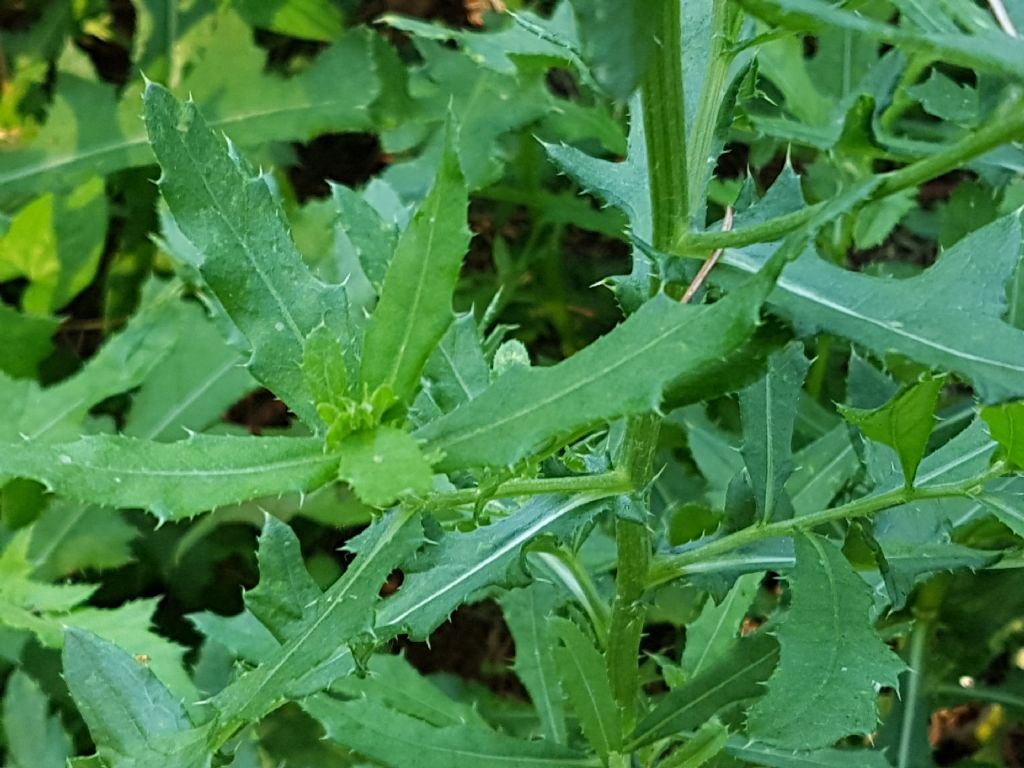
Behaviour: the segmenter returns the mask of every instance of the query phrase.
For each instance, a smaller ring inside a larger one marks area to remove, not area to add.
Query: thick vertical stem
[[[642,101],[653,224],[652,244],[659,250],[668,249],[687,224],[689,201],[680,15],[680,2],[676,0],[662,0],[657,31],[657,46],[642,84]]]
[[[633,482],[634,495],[623,499],[616,521],[618,560],[616,586],[607,646],[607,661],[610,684],[622,714],[624,731],[628,733],[635,725],[639,690],[639,648],[646,614],[643,598],[648,579],[652,545],[647,519],[649,515],[648,488],[653,476],[655,449],[661,421],[653,414],[628,420],[624,445],[618,460],[619,470],[627,472]],[[687,181],[686,144],[680,15],[680,0],[663,0],[658,4],[657,47],[642,84],[642,116],[645,131],[650,195],[653,222],[652,243],[658,250],[670,247],[688,226],[689,195]]]

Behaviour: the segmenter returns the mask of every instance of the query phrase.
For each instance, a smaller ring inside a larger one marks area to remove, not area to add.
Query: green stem
[[[633,496],[621,500],[621,507],[615,521],[617,553],[616,590],[612,605],[607,644],[607,666],[610,685],[622,715],[624,733],[630,732],[636,724],[637,712],[640,691],[639,652],[646,613],[644,601],[652,550],[651,532],[648,526],[649,506],[649,486],[653,478],[655,454],[661,419],[652,413],[628,420],[624,443],[617,461],[618,467],[632,479],[634,486]]]
[[[1005,471],[1005,465],[997,463],[991,470],[982,475],[958,482],[913,488],[902,487],[867,497],[836,507],[800,517],[746,528],[712,541],[701,547],[685,552],[660,558],[653,563],[648,578],[648,587],[654,587],[684,576],[688,567],[768,539],[790,536],[799,530],[809,530],[843,520],[868,517],[885,510],[918,500],[946,498],[968,497],[977,492],[987,481],[999,476]]]
[[[632,480],[626,472],[615,470],[589,475],[519,479],[513,479],[500,484],[494,488],[474,488],[435,493],[428,497],[428,503],[443,506],[453,506],[473,504],[493,498],[505,498],[560,493],[599,493],[610,496],[631,492],[633,485]]]
[[[673,0],[663,0],[657,4],[660,17],[656,26],[658,44],[641,87],[653,226],[652,242],[656,248],[667,248],[688,226],[688,183],[685,114],[681,50],[680,3]]]
[[[1024,98],[1005,111],[994,116],[983,126],[938,152],[895,171],[882,175],[880,184],[869,197],[867,201],[876,201],[940,176],[1008,142],[1024,138]],[[778,240],[810,221],[827,203],[822,202],[762,223],[727,232],[687,232],[677,239],[675,246],[670,252],[676,256],[705,258],[708,251],[720,248],[737,248],[757,243]]]
[[[705,204],[704,193],[715,159],[712,155],[713,144],[723,102],[728,93],[728,80],[729,70],[735,55],[734,44],[742,16],[738,5],[728,0],[714,0],[712,9],[710,47],[706,72],[694,121],[690,131],[689,151],[687,159],[689,200],[688,209],[690,216],[700,220]]]

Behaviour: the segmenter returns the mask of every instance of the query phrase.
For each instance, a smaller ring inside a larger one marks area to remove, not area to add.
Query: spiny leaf
[[[290,527],[271,515],[267,515],[259,541],[257,556],[260,580],[256,587],[247,591],[244,598],[248,609],[281,643],[315,619],[316,604],[323,594],[306,569],[302,556],[298,539]]]
[[[131,544],[139,534],[138,528],[126,521],[122,513],[101,507],[54,499],[48,504],[32,527],[27,555],[34,568],[35,576],[42,579],[58,579],[86,570],[106,570],[124,565],[134,560]]]
[[[989,565],[999,557],[997,553],[976,549],[953,541],[951,534],[952,526],[933,512],[926,504],[912,503],[888,510],[875,518],[873,534],[868,534],[870,544],[874,550],[893,608],[898,610],[903,608],[913,587],[926,577],[937,572],[964,569],[975,570]]]
[[[774,668],[778,657],[778,645],[772,637],[762,632],[740,641],[726,654],[699,674],[673,690],[658,702],[657,706],[641,721],[626,748],[633,749],[660,739],[695,729],[729,705],[758,696],[763,692],[763,684]]]
[[[472,768],[569,768],[595,765],[593,760],[563,746],[539,741],[522,741],[473,724],[438,728],[428,723],[389,709],[378,702],[368,699],[342,701],[323,695],[316,695],[302,702],[303,709],[322,724],[330,738],[375,761],[392,768],[450,768],[453,764]]]
[[[690,677],[695,677],[726,655],[739,640],[741,625],[760,586],[762,575],[754,573],[741,576],[723,600],[716,605],[710,598],[705,604],[698,618],[687,627],[685,647],[681,662],[682,669]]]
[[[162,86],[149,83],[144,98],[146,124],[152,146],[163,170],[160,189],[182,232],[203,255],[201,272],[227,313],[249,341],[253,352],[250,370],[308,424],[320,425],[301,368],[304,339],[323,322],[337,338],[348,338],[348,304],[344,286],[325,286],[310,273],[296,248],[265,178],[253,174],[206,122],[193,102],[181,104]]]
[[[803,352],[803,344],[796,342],[769,358],[768,372],[761,380],[741,391],[740,401],[743,430],[743,454],[760,518],[766,522],[791,518],[793,514],[793,505],[784,487],[792,471],[792,439],[798,401],[809,363]]]
[[[901,660],[887,648],[868,621],[872,602],[871,591],[836,546],[816,535],[800,534],[795,537],[796,565],[789,578],[793,597],[791,607],[778,634],[781,650],[780,665],[768,682],[767,694],[751,708],[747,725],[752,736],[770,745],[792,750],[809,750],[828,746],[852,734],[869,734],[876,728],[878,686],[896,686],[904,666]]]
[[[497,379],[481,396],[417,431],[416,436],[427,441],[428,447],[446,454],[438,466],[444,471],[470,466],[508,466],[602,422],[659,409],[665,394],[675,387],[693,386],[708,369],[742,345],[755,330],[759,317],[758,309],[772,282],[772,276],[764,273],[711,306],[683,306],[660,294],[611,332],[563,362],[549,368],[512,369]]]
[[[543,534],[563,538],[587,523],[600,508],[599,497],[583,494],[571,496],[551,495],[534,497],[503,519],[467,533],[448,533],[426,550],[422,557],[428,565],[422,570],[407,570],[400,591],[383,603],[375,628],[376,634],[390,636],[404,632],[417,639],[425,638],[460,605],[492,585],[503,585],[514,578],[513,572],[526,545]]]
[[[586,739],[603,761],[607,761],[611,753],[620,751],[622,741],[622,725],[621,714],[610,686],[603,657],[590,640],[575,623],[566,619],[552,619],[552,628],[562,644],[555,649],[561,683]]]
[[[743,761],[768,768],[890,768],[890,763],[881,751],[864,749],[825,749],[810,751],[795,751],[776,748],[751,740],[744,736],[732,736],[728,741],[726,749],[729,754]]]
[[[289,696],[311,693],[302,690],[303,678],[335,657],[346,654],[348,644],[362,633],[370,631],[380,589],[390,572],[422,542],[422,528],[412,512],[403,509],[379,519],[349,545],[358,553],[343,575],[318,600],[311,620],[303,621],[280,648],[257,667],[245,673],[214,697],[213,704],[217,711],[219,724],[230,731],[238,724],[257,720],[277,707]]]
[[[417,386],[422,368],[453,319],[451,303],[460,268],[469,243],[470,233],[466,224],[468,193],[457,158],[450,144],[446,144],[434,186],[401,236],[387,270],[380,299],[367,327],[360,375],[362,384],[371,392],[381,387],[389,388],[400,401],[410,402]]]
[[[1024,396],[1024,333],[1000,320],[1006,308],[1006,284],[1018,265],[1021,240],[1020,222],[1016,216],[1006,216],[961,239],[921,276],[900,280],[887,280],[850,272],[807,252],[785,268],[768,302],[808,329],[819,329],[852,339],[879,354],[898,353],[936,369],[954,372],[971,382],[984,403],[995,403]],[[773,249],[753,248],[726,252],[724,263],[746,273],[756,271]]]
[[[186,518],[226,504],[293,491],[311,491],[335,477],[338,455],[324,454],[322,442],[313,438],[239,437],[197,435],[177,443],[158,443],[119,436],[89,436],[70,443],[44,444],[29,442],[0,444],[0,475],[32,478],[60,495],[79,501],[113,507],[147,509],[162,520]]]
[[[944,379],[928,376],[900,393],[883,407],[870,411],[840,406],[840,410],[849,422],[860,428],[866,436],[893,448],[898,454],[907,485],[913,485],[919,465],[925,453],[935,421],[935,410]]]
[[[545,738],[556,743],[565,744],[567,740],[563,694],[558,681],[558,668],[550,622],[558,596],[554,586],[540,581],[535,581],[526,587],[509,591],[500,598],[505,620],[515,643],[514,671],[526,688],[542,725]]]
[[[458,406],[480,395],[490,383],[491,376],[473,313],[469,312],[457,316],[431,354],[423,370],[422,388],[413,406],[411,416],[416,424],[423,424],[451,411]]]
[[[366,667],[366,674],[349,676],[338,681],[331,686],[331,694],[353,698],[365,698],[438,727],[468,724],[486,727],[486,723],[481,714],[472,704],[451,698],[402,656],[385,653],[373,655]]]

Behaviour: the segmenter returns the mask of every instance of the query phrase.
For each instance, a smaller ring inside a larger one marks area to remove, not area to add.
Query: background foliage
[[[0,739],[9,768],[125,766],[735,766],[1016,766],[1024,764],[1024,648],[1020,537],[1024,535],[1024,274],[1021,270],[1024,3],[959,0],[739,0],[519,3],[336,0],[19,0],[0,7],[0,475]],[[695,284],[698,264],[713,252],[720,262]]]

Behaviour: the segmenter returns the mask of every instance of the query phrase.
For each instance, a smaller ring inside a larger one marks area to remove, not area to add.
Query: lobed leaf
[[[792,594],[792,605],[778,634],[781,651],[780,665],[768,682],[766,694],[749,711],[748,728],[752,736],[770,745],[791,750],[811,750],[828,746],[852,734],[869,734],[877,727],[877,689],[882,686],[896,686],[904,664],[880,639],[868,619],[872,603],[871,591],[836,546],[816,535],[799,534],[795,537],[796,565],[789,577]]]
[[[568,743],[563,695],[558,679],[558,663],[555,656],[553,635],[550,623],[558,597],[553,585],[537,580],[524,588],[511,590],[502,596],[500,600],[505,620],[515,643],[514,670],[529,694],[542,726],[545,739],[560,744]]]
[[[312,615],[294,623],[285,642],[258,666],[244,673],[212,699],[219,725],[230,733],[240,723],[255,721],[276,708],[287,698],[312,692],[304,689],[310,675],[336,658],[347,654],[347,646],[361,634],[370,631],[380,590],[386,578],[422,542],[422,527],[410,511],[400,511],[380,518],[349,545],[358,553],[343,575],[317,601]]]
[[[515,368],[502,375],[480,396],[414,433],[431,449],[445,453],[437,467],[445,471],[470,466],[510,466],[602,423],[659,409],[666,394],[674,388],[693,388],[711,368],[745,343],[757,327],[760,305],[771,285],[772,274],[763,274],[711,305],[683,306],[663,295],[654,298],[611,332],[563,362],[548,368]]]
[[[984,403],[996,403],[1024,396],[1024,333],[1000,320],[1006,309],[1006,285],[1018,265],[1022,235],[1018,218],[1013,214],[986,225],[959,241],[922,275],[901,280],[887,280],[847,271],[808,251],[784,268],[769,302],[808,331],[817,329],[849,338],[880,355],[897,353],[938,370],[955,372],[971,383]],[[752,273],[759,269],[772,249],[752,248],[727,252],[723,262],[741,272]]]
[[[557,618],[552,620],[552,630],[562,643],[554,649],[562,688],[588,742],[605,763],[609,760],[609,755],[620,751],[622,744],[622,716],[609,682],[604,657],[576,624],[566,619]]]
[[[253,354],[249,365],[253,373],[309,425],[320,425],[301,367],[305,340],[316,327],[325,324],[337,338],[348,338],[348,303],[344,286],[326,286],[311,274],[295,246],[281,212],[273,198],[266,179],[249,171],[241,160],[207,124],[194,102],[180,103],[164,88],[149,82],[144,96],[145,118],[152,148],[164,172],[160,181],[161,192],[183,234],[204,255],[200,270],[223,307],[250,343]]]

